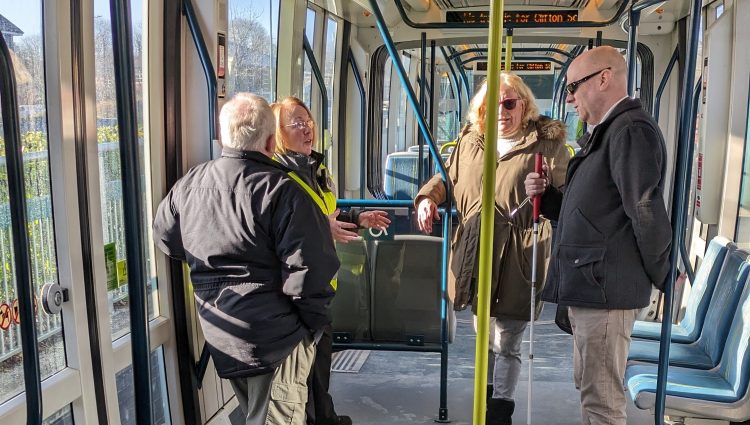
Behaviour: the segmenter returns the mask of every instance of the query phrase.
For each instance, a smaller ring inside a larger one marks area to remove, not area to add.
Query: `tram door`
[[[11,211],[8,190],[8,170],[4,148],[0,154],[0,423],[26,423],[28,401],[35,397],[25,392],[25,384],[41,380],[42,419],[49,424],[135,424],[128,285],[144,285],[148,295],[148,315],[151,350],[150,366],[152,418],[155,424],[183,423],[179,392],[167,393],[167,388],[178,388],[171,318],[163,257],[155,255],[150,234],[150,217],[163,192],[162,120],[163,95],[160,91],[161,2],[130,1],[137,111],[137,142],[140,155],[140,192],[143,197],[143,217],[147,279],[128,279],[125,247],[124,212],[132,207],[123,203],[113,51],[109,0],[73,0],[68,2],[33,1],[0,3],[0,27],[15,74],[18,120],[22,150],[31,282],[36,305],[34,309],[40,377],[24,374],[23,358],[31,353],[22,352],[18,289],[19,276],[14,260],[21,253],[12,245]],[[48,284],[59,285],[64,294],[60,313],[43,309],[42,289]],[[0,100],[5,101],[11,96],[3,91]],[[5,115],[1,126],[9,125]]]

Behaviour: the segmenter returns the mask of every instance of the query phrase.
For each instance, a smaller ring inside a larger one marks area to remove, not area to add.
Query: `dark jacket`
[[[336,188],[331,176],[326,167],[322,166],[325,158],[323,154],[313,151],[310,156],[290,151],[285,153],[276,153],[275,158],[282,164],[299,175],[301,179],[320,195],[322,196],[324,192],[332,192],[335,197]],[[337,218],[338,221],[353,223],[358,224],[360,210],[356,209],[349,209],[351,210],[341,212]]]
[[[496,171],[492,279],[490,315],[494,317],[504,319],[530,320],[531,266],[533,262],[533,222],[531,205],[522,206],[513,217],[509,214],[525,200],[524,177],[533,170],[535,153],[541,152],[549,166],[552,185],[560,186],[564,184],[566,166],[570,157],[565,144],[565,127],[563,123],[541,115],[537,121],[531,121],[519,137],[518,142],[510,151],[497,159]],[[481,196],[483,177],[484,135],[472,130],[462,134],[456,147],[447,164],[449,177],[453,187],[453,197],[460,221],[451,246],[451,264],[448,282],[448,292],[456,310],[464,309],[470,303],[476,308],[480,224]],[[546,260],[551,244],[551,226],[547,220],[542,220],[539,231],[536,289],[541,290],[546,270]],[[438,204],[446,200],[445,185],[440,175],[436,175],[420,190],[415,200],[415,206],[426,196]],[[537,315],[541,308],[541,303],[537,303]]]
[[[607,309],[632,309],[646,307],[649,302],[652,284],[661,287],[668,273],[671,230],[663,199],[664,178],[667,158],[663,137],[655,121],[642,108],[639,100],[627,99],[617,105],[605,121],[595,127],[590,137],[584,136],[579,143],[583,147],[569,163],[564,194],[553,188],[547,190],[542,199],[542,213],[558,221],[547,284],[541,298],[561,305]]]
[[[328,307],[334,293],[329,283],[339,266],[327,220],[298,184],[288,177],[283,167],[258,152],[242,152],[224,148],[221,158],[196,166],[178,181],[159,206],[153,225],[154,239],[160,249],[170,256],[188,262],[202,328],[219,376],[225,379],[271,373],[306,335],[329,324]]]

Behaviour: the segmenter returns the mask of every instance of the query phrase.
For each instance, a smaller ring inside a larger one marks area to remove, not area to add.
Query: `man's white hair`
[[[262,151],[269,136],[273,135],[275,131],[275,120],[268,102],[263,98],[252,93],[242,92],[237,94],[222,107],[219,118],[222,146],[237,150],[254,151]]]

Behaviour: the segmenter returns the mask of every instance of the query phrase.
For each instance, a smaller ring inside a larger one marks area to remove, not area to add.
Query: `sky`
[[[34,35],[40,33],[41,25],[41,0],[26,0],[22,1],[14,0],[0,0],[0,13],[22,30],[27,35]],[[94,0],[94,15],[106,20],[110,20],[109,7],[109,0]],[[130,5],[133,18],[133,24],[138,25],[141,21],[143,0],[131,0]]]

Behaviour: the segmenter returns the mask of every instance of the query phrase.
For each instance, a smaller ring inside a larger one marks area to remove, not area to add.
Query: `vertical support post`
[[[436,65],[436,44],[435,40],[430,40],[430,81],[429,88],[430,86],[429,97],[429,128],[431,133],[435,134],[436,117],[435,113],[436,93],[440,93],[436,89],[435,81]],[[424,181],[433,173],[434,167],[432,157],[428,156],[428,167],[425,171]]]
[[[641,13],[640,10],[631,7],[629,21],[629,33],[627,49],[628,77],[627,85],[628,95],[632,98],[635,94],[637,59],[637,32]]]
[[[474,425],[481,425],[485,423],[486,415],[486,404],[489,332],[490,289],[491,285],[493,256],[494,214],[495,209],[488,206],[494,205],[495,193],[497,128],[499,85],[499,73],[502,50],[503,10],[505,1],[492,1],[491,6],[489,43],[488,47],[489,53],[488,76],[485,138],[482,197],[481,228],[479,255],[479,273],[477,297],[477,329],[475,359],[476,357],[474,388],[473,421]]]
[[[505,55],[504,70],[507,72],[511,72],[512,53],[513,39],[513,28],[506,28],[506,45],[504,51],[505,51]]]
[[[110,0],[115,72],[118,126],[124,204],[128,206],[125,210],[125,234],[131,331],[136,423],[140,425],[152,424],[152,408],[150,366],[150,344],[148,324],[146,272],[145,261],[144,228],[142,215],[143,203],[141,196],[139,152],[137,134],[137,116],[135,96],[135,83],[132,50],[132,39],[129,0]]]
[[[419,105],[420,111],[424,116],[426,109],[426,91],[427,87],[426,76],[426,68],[427,42],[426,33],[422,31],[420,39],[420,60],[419,87]],[[425,170],[424,169],[423,159],[424,157],[423,153],[424,139],[421,133],[418,133],[418,152],[417,175],[418,186],[421,187]]]

